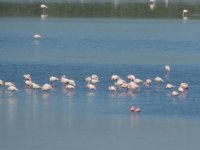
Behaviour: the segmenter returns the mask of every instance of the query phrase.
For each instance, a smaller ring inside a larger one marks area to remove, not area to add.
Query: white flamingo
[[[185,20],[187,20],[188,19],[189,11],[185,9],[184,9],[182,13],[184,21]]]
[[[32,88],[32,81],[29,80],[25,80],[25,85],[30,88]]]
[[[182,88],[185,90],[189,89],[189,85],[186,83],[181,83],[180,86]]]
[[[160,83],[165,81],[160,77],[156,77],[154,80],[158,83],[158,86],[160,86]]]
[[[3,80],[0,80],[0,86],[3,86],[4,84]]]
[[[45,84],[42,86],[42,90],[46,92],[53,89],[53,87],[49,84]]]
[[[16,87],[14,83],[10,82],[5,82],[4,85],[7,86],[15,86]]]
[[[48,9],[48,6],[44,4],[41,4],[40,6],[42,10],[42,14],[45,14],[46,13],[45,10]]]
[[[176,91],[172,91],[171,95],[174,96],[178,96],[180,94]]]
[[[127,77],[129,80],[133,81],[137,78],[133,75],[128,75]]]
[[[116,87],[114,86],[109,86],[108,89],[109,91],[114,92],[116,91]]]
[[[8,86],[8,91],[14,92],[12,91],[18,91],[18,89],[16,87],[11,85],[12,86]]]
[[[128,85],[128,89],[131,90],[135,90],[139,88],[139,85],[134,82],[130,82]]]
[[[31,75],[29,74],[24,74],[23,76],[24,80],[31,80]]]
[[[43,37],[39,34],[34,34],[33,37],[34,39],[38,40],[42,38]]]
[[[111,80],[117,80],[121,78],[117,75],[112,75],[111,78]]]
[[[90,83],[88,83],[87,86],[88,89],[91,90],[96,90],[96,89],[95,85],[94,85]]]
[[[169,74],[171,69],[172,68],[168,65],[166,65],[165,68],[167,74]]]
[[[66,89],[70,90],[75,89],[75,86],[74,86],[70,84],[68,84],[67,86],[66,84]]]
[[[54,76],[51,76],[49,79],[51,83],[52,81],[52,83],[54,87],[54,83],[57,81],[60,81],[58,80],[60,79]]]
[[[168,83],[166,86],[167,89],[171,89],[175,87],[174,85]]]
[[[145,85],[147,87],[151,86],[152,82],[152,80],[150,79],[146,79],[146,80],[143,85]]]
[[[42,88],[39,84],[32,82],[32,88],[35,89],[41,89]]]

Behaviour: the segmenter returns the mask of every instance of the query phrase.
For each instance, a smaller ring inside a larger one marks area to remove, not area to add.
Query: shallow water
[[[156,20],[100,19],[85,19],[81,18],[75,19],[48,18],[44,20],[29,18],[1,18],[0,22],[1,26],[0,31],[0,79],[14,82],[20,91],[13,93],[8,92],[5,87],[0,87],[0,147],[5,150],[10,149],[74,149],[128,149],[132,148],[151,149],[197,149],[199,146],[198,140],[200,136],[199,127],[200,108],[199,101],[199,77],[200,73],[199,54],[199,20],[188,20],[186,23],[181,20]],[[153,79],[157,76],[163,77],[165,81],[158,89],[155,82],[149,90],[142,86],[139,91],[135,92],[119,91],[115,93],[109,93],[106,88],[113,83],[110,79],[112,74],[117,74],[126,79],[127,75],[134,74],[143,80],[149,78]],[[34,81],[40,84],[47,83],[51,74],[59,77],[64,74],[75,80],[77,85],[76,90],[70,91],[63,89],[61,83],[56,83],[56,87],[53,91],[46,93],[39,91],[35,91],[25,88],[22,78],[24,73],[30,73]],[[186,82],[191,86],[189,91],[177,97],[171,97],[170,90],[164,88],[167,82],[174,84],[177,88],[181,82]],[[100,76],[100,81],[95,92],[88,91],[85,86],[84,78],[95,73]],[[129,109],[133,104],[143,109],[139,114],[130,112]],[[164,70],[165,64],[169,64],[172,68],[170,76],[166,77]],[[34,33],[39,33],[44,37],[39,41],[34,41],[32,37]]]

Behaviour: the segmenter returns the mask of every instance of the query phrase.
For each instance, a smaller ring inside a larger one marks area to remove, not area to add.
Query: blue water
[[[14,82],[20,91],[13,93],[8,92],[5,87],[0,87],[0,147],[5,150],[16,149],[14,150],[33,149],[43,150],[64,149],[78,150],[83,149],[129,149],[133,148],[150,149],[183,149],[197,149],[199,145],[200,130],[199,78],[200,74],[199,27],[200,21],[196,20],[151,20],[111,19],[87,19],[79,18],[75,19],[49,18],[42,20],[35,18],[1,18],[0,23],[0,79]],[[110,79],[112,74],[117,74],[126,79],[126,75],[133,74],[144,80],[148,78],[154,79],[157,75],[163,77],[165,81],[159,89],[155,82],[149,90],[142,86],[139,91],[135,92],[120,91],[115,93],[108,92],[106,88],[114,83]],[[77,82],[76,90],[70,91],[63,89],[61,83],[56,83],[56,88],[52,91],[46,93],[25,88],[22,76],[26,73],[30,73],[34,81],[40,84],[49,83],[49,76],[54,75],[59,77],[64,74]],[[187,82],[190,86],[190,91],[177,97],[171,97],[170,90],[164,89],[167,82],[174,84],[177,88],[181,82]],[[88,91],[84,78],[95,73],[100,77],[100,81],[95,92]],[[139,114],[128,111],[133,104],[140,107],[143,111]],[[164,68],[167,63],[172,69],[170,76],[166,78]],[[34,41],[32,35],[39,32],[43,37],[40,41]]]

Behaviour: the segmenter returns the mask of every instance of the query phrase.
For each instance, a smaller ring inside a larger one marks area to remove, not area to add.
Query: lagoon
[[[47,18],[43,20],[39,18],[20,18],[1,17],[0,22],[1,26],[0,31],[0,79],[14,82],[20,90],[14,93],[8,92],[5,87],[0,87],[0,147],[5,150],[40,149],[69,149],[75,150],[88,149],[117,149],[146,149],[151,150],[158,149],[175,150],[197,149],[199,145],[200,130],[199,77],[200,73],[199,28],[199,20],[190,19],[186,21],[175,19],[162,20],[158,19],[130,19],[90,18]],[[120,91],[115,93],[109,93],[106,88],[113,83],[110,79],[112,74],[117,74],[126,79],[126,75],[133,74],[142,79],[153,78],[159,75],[166,81],[158,89],[155,82],[149,90],[143,87],[137,92]],[[47,94],[41,91],[33,91],[25,87],[21,76],[26,73],[30,73],[34,81],[42,84],[47,83],[51,74],[59,77],[64,73],[78,83],[75,91],[66,91],[58,82],[55,89]],[[190,90],[185,94],[175,97],[171,96],[169,90],[165,89],[165,84],[169,82],[178,87],[181,82],[187,82],[190,86]],[[101,78],[95,93],[86,90],[84,78],[95,73]],[[143,111],[139,114],[128,111],[133,104],[140,107]],[[167,63],[173,68],[169,77],[165,77],[164,67]],[[41,34],[43,38],[39,41],[35,41],[32,37],[35,33]]]

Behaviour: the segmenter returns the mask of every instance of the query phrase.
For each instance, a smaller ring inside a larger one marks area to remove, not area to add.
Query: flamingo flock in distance
[[[164,79],[158,76],[151,80],[152,79],[147,79],[143,81],[143,80],[138,78],[134,75],[132,74],[127,76],[127,81],[116,74],[111,76],[110,81],[114,83],[107,87],[107,90],[111,92],[115,92],[124,90],[131,91],[136,91],[142,87],[143,86],[149,89],[152,85],[153,81],[157,83],[157,87],[159,88],[164,81]],[[33,81],[31,76],[30,74],[27,74],[23,75],[24,84],[27,88],[34,89],[40,89],[43,91],[47,92],[52,90],[57,87],[55,85],[56,82],[60,82],[63,86],[65,88],[68,90],[75,90],[76,88],[76,84],[75,80],[69,78],[65,75],[63,75],[59,78],[54,76],[50,76],[49,81],[49,83],[44,83],[46,84],[41,85]],[[86,85],[85,86],[88,90],[93,91],[97,90],[97,86],[100,81],[100,77],[94,74],[93,75],[86,77],[85,80]],[[173,90],[171,93],[172,96],[177,96],[182,93],[183,93],[189,89],[189,85],[187,83],[183,82],[184,83],[180,83],[180,85],[177,90]],[[0,80],[0,84],[1,88],[3,86],[7,87],[7,90],[12,92],[17,91],[18,91],[18,89],[15,84],[9,81],[6,81]],[[170,83],[167,83],[165,87],[167,89],[174,89],[175,87],[176,86]],[[170,72],[170,66],[166,65],[168,66],[165,66],[166,76],[169,76]]]
[[[137,91],[143,86],[146,88],[150,88],[152,85],[153,81],[157,82],[157,87],[160,88],[162,82],[163,83],[164,82],[163,78],[162,78],[158,76],[153,79],[155,80],[147,79],[143,81],[142,79],[136,78],[136,76],[132,74],[127,76],[127,81],[123,79],[119,76],[115,74],[116,75],[112,75],[110,79],[113,83],[112,85],[108,86],[107,90],[113,93],[124,90],[127,91]],[[50,91],[57,87],[55,86],[55,82],[59,82],[61,83],[63,88],[67,90],[75,90],[76,88],[76,84],[75,80],[69,78],[65,75],[63,75],[59,78],[54,76],[50,76],[49,81],[49,83],[44,83],[46,84],[41,85],[33,81],[31,75],[26,73],[23,77],[25,87],[30,89],[37,90],[41,90],[45,92],[45,93]],[[99,76],[98,76],[94,74],[85,78],[86,85],[85,86],[89,91],[93,91],[97,90],[97,85],[100,81]],[[170,95],[173,96],[177,96],[181,94],[186,92],[189,88],[189,87],[188,83],[182,82],[180,85],[177,90],[172,90]],[[9,81],[6,81],[0,80],[0,87],[4,86],[7,87],[7,91],[13,92],[18,91],[18,89],[15,84]],[[131,106],[130,111],[138,113],[139,112],[141,112],[141,108],[139,108],[135,106]],[[175,87],[172,83],[167,83],[165,87],[167,89],[174,89]],[[169,77],[170,71],[170,67],[168,64],[166,67],[165,65],[166,76]]]

